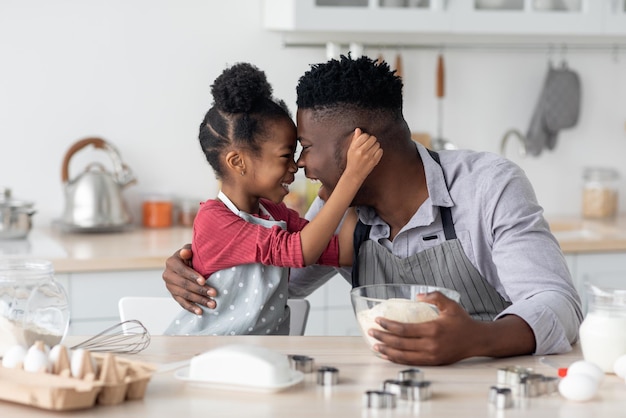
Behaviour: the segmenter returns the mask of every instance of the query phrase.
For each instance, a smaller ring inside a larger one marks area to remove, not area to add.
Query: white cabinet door
[[[70,335],[90,335],[102,331],[107,327],[119,322],[118,301],[123,296],[170,296],[161,277],[162,270],[142,270],[140,271],[84,273],[73,273],[67,276],[65,285],[69,295],[70,305]]]
[[[474,34],[547,35],[573,35],[600,34],[602,30],[603,0],[456,0],[452,0],[450,4],[450,11],[453,17],[453,32],[458,33]]]
[[[626,35],[626,0],[607,0],[605,3],[605,10],[604,8],[605,18],[604,22],[605,28],[605,35]]]
[[[341,276],[337,274],[307,298],[311,304],[311,308],[305,332],[305,335],[310,336],[331,335],[335,336],[358,335],[358,329],[350,299],[350,295],[351,285]]]
[[[440,0],[416,1],[412,0],[265,0],[263,8],[264,27],[271,30],[313,32],[350,32],[363,33],[390,32],[423,32],[440,33],[449,32],[451,19],[444,7],[446,1]]]

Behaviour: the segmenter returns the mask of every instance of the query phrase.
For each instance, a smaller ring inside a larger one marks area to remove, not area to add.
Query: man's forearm
[[[479,335],[475,356],[501,357],[505,357],[531,354],[535,352],[536,344],[534,333],[529,325],[520,317],[513,315],[508,315],[491,322],[481,322],[478,327]]]

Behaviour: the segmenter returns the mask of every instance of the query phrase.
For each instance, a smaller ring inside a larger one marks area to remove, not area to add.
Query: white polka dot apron
[[[269,266],[258,263],[237,266],[215,272],[207,280],[207,286],[214,287],[218,294],[215,298],[217,306],[214,310],[203,306],[203,315],[196,315],[184,310],[176,316],[165,332],[168,335],[289,335],[289,309],[287,305],[289,268]],[[230,210],[248,222],[261,225],[268,228],[277,225],[286,230],[286,223],[282,221],[275,221],[264,207],[260,206],[261,211],[270,217],[270,220],[261,219],[240,211],[221,190],[217,196]]]

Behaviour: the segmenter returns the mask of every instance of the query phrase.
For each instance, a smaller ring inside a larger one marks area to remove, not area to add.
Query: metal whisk
[[[77,349],[81,348],[94,352],[104,352],[133,354],[141,351],[148,347],[150,343],[150,334],[143,324],[137,320],[128,320],[119,323],[106,329],[98,334],[70,348]]]

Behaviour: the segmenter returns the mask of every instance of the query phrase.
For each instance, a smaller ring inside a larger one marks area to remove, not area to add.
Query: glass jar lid
[[[619,173],[616,169],[607,167],[585,167],[583,174],[584,179],[588,181],[616,181],[619,177]]]
[[[18,279],[38,279],[53,277],[54,271],[53,266],[51,262],[47,260],[35,259],[9,258],[7,259],[0,259],[0,281],[14,281]]]

